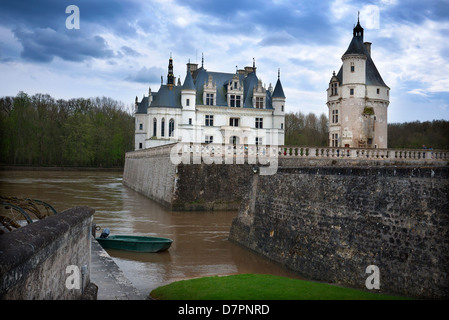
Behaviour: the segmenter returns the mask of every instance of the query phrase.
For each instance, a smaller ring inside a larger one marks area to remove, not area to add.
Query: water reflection
[[[237,212],[174,212],[122,185],[122,173],[118,172],[21,171],[0,171],[0,194],[6,196],[25,197],[39,199],[50,203],[59,212],[75,206],[85,205],[95,209],[94,222],[102,228],[108,227],[112,234],[129,234],[167,237],[174,240],[170,250],[160,253],[136,253],[114,250],[107,250],[126,275],[145,296],[153,289],[176,280],[205,276],[244,273],[267,273],[295,277],[297,276],[280,266],[229,241],[228,237],[232,219],[236,216]]]

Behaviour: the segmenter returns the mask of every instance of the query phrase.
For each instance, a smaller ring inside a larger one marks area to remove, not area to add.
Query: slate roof
[[[236,74],[230,73],[210,72],[202,67],[192,72],[187,71],[183,86],[174,86],[171,91],[167,85],[162,85],[157,93],[151,93],[153,98],[151,105],[148,105],[149,101],[149,97],[144,97],[137,107],[137,114],[141,113],[146,114],[147,108],[157,107],[182,108],[181,101],[181,92],[183,89],[196,90],[196,105],[202,105],[206,104],[203,100],[204,84],[208,82],[209,76],[212,76],[213,83],[216,84],[216,106],[227,106],[227,86]],[[250,72],[246,77],[243,73],[238,75],[240,83],[243,83],[243,108],[254,108],[252,101],[254,87],[257,87],[259,80],[255,72]],[[272,96],[285,98],[279,78]],[[273,109],[272,104],[272,97],[270,92],[266,89],[266,109]]]
[[[280,79],[278,79],[274,90],[272,95],[273,99],[274,97],[285,98],[285,95],[281,84]]]
[[[363,38],[363,32],[361,37],[354,34],[351,42],[343,56],[353,54],[361,54],[367,56],[366,65],[366,85],[381,86],[388,87],[383,80],[374,63],[370,55],[365,46]],[[337,75],[337,77],[341,84],[343,81],[343,67],[341,67]],[[359,23],[356,28],[360,26]]]

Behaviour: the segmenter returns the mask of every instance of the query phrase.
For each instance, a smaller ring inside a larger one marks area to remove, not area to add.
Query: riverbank
[[[108,172],[123,172],[123,167],[108,168],[96,167],[71,167],[49,166],[22,166],[0,165],[0,170],[5,171],[85,171]]]

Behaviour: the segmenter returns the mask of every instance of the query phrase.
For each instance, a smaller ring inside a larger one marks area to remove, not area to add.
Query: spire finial
[[[253,56],[253,68],[255,68],[255,58]]]
[[[202,53],[202,68],[204,68],[204,53]]]
[[[360,17],[360,11],[358,11],[358,23],[360,23],[359,19]]]
[[[278,68],[278,79],[280,79],[280,68]]]

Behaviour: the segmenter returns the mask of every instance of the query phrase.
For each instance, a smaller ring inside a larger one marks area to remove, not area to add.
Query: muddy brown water
[[[109,249],[108,252],[127,277],[142,294],[146,295],[157,287],[179,280],[207,276],[252,273],[270,274],[298,278],[298,276],[281,266],[228,240],[232,220],[238,213],[234,211],[206,212],[174,212],[122,185],[122,172],[48,171],[0,171],[0,195],[31,198],[38,199],[49,203],[59,212],[75,206],[85,205],[95,209],[94,223],[102,228],[108,227],[112,234],[125,234],[167,237],[175,240],[169,250],[161,253],[136,253]],[[101,231],[97,231],[98,237]]]

